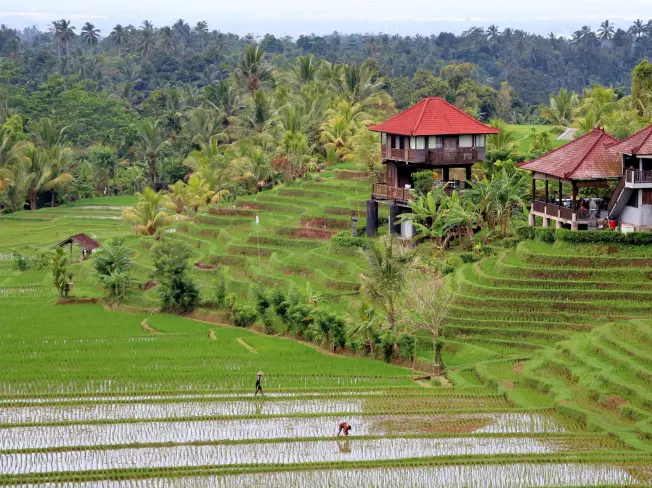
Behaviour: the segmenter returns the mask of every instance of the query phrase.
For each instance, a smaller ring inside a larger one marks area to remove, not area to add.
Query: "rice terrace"
[[[335,58],[321,59],[310,51],[327,38],[241,38],[178,21],[174,27],[118,26],[105,38],[88,22],[77,36],[64,18],[53,23],[51,31],[0,29],[0,486],[37,488],[292,487],[580,487],[652,486],[652,66],[642,57],[652,31],[629,29],[592,44],[582,39],[582,54],[593,48],[615,56],[624,35],[638,47],[621,51],[632,78],[596,82],[579,93],[558,86],[544,103],[510,87],[503,67],[501,32],[480,29],[499,70],[490,77],[484,58],[463,62],[473,43],[462,49],[446,37],[400,38],[435,55],[438,64],[400,76],[401,66],[384,58],[383,49],[397,50],[394,38],[331,44]],[[534,52],[538,44],[575,53],[580,41],[531,37],[521,46]],[[471,31],[451,38],[466,44]],[[359,63],[346,49],[364,52]]]

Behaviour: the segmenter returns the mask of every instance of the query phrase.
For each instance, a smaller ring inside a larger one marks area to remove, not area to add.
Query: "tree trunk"
[[[152,186],[152,189],[156,191],[157,179],[156,161],[156,157],[155,155],[151,155],[149,159],[150,178],[150,182]]]
[[[30,210],[34,211],[37,209],[37,205],[36,192],[32,190],[30,190],[29,195],[30,206]]]
[[[55,189],[51,190],[51,208],[54,208],[55,206]]]

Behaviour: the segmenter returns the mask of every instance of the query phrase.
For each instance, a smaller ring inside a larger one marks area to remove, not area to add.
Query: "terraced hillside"
[[[485,260],[459,268],[450,279],[459,282],[459,298],[445,324],[443,359],[449,370],[444,381],[413,381],[410,370],[372,360],[336,356],[297,341],[218,324],[210,309],[195,317],[212,322],[155,314],[156,286],[129,298],[130,312],[105,309],[99,304],[52,305],[55,294],[46,270],[14,268],[13,253],[42,250],[70,235],[85,232],[101,241],[122,234],[136,252],[136,274],[141,284],[149,280],[151,238],[139,237],[119,218],[121,207],[133,199],[108,199],[0,218],[0,485],[46,487],[192,487],[201,486],[432,487],[635,486],[652,484],[650,397],[652,331],[649,324],[652,260],[649,249],[560,247],[527,242]],[[202,214],[196,222],[171,225],[175,235],[190,242],[201,265],[192,272],[205,293],[211,293],[218,267],[228,275],[228,288],[244,298],[253,283],[304,288],[308,282],[328,297],[327,307],[349,313],[357,301],[356,282],[363,263],[358,253],[336,248],[328,239],[333,232],[350,227],[350,213],[361,207],[369,187],[322,174],[320,179],[275,189]],[[97,297],[102,295],[87,262],[74,264],[76,296]],[[253,397],[254,374],[262,368],[265,397]],[[349,438],[334,437],[342,420],[354,426]],[[430,357],[424,340],[422,358]]]
[[[650,422],[652,418],[652,406],[649,387],[652,371],[650,352],[652,297],[652,258],[646,248],[610,248],[562,246],[555,247],[529,241],[520,244],[518,249],[459,269],[454,278],[461,290],[456,306],[447,320],[444,332],[446,342],[444,358],[453,367],[448,376],[458,385],[479,384],[492,385],[516,403],[524,405],[531,401],[544,402],[565,417],[573,419],[590,430],[608,433],[633,449],[651,453]]]

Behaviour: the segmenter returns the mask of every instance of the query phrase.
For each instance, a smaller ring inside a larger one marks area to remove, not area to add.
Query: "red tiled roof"
[[[379,124],[372,125],[367,128],[372,131],[401,135],[413,136],[472,134],[494,134],[500,132],[496,129],[485,125],[441,98],[437,97],[428,97],[402,112]]]
[[[522,169],[534,171],[566,179],[585,180],[613,178],[622,176],[622,162],[620,154],[612,149],[613,144],[618,141],[602,130],[594,129],[591,132],[534,160],[517,164]]]
[[[640,155],[642,156],[647,155],[652,155],[652,125],[647,127],[627,138],[614,144],[610,145],[611,149],[621,154]]]

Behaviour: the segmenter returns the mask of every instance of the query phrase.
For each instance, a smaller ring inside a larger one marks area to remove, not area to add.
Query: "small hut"
[[[81,233],[70,237],[58,243],[56,247],[63,247],[68,245],[70,246],[71,260],[72,258],[72,251],[73,245],[79,245],[81,249],[82,253],[82,260],[87,259],[94,250],[100,248],[100,243],[99,243],[90,237],[85,234]]]

